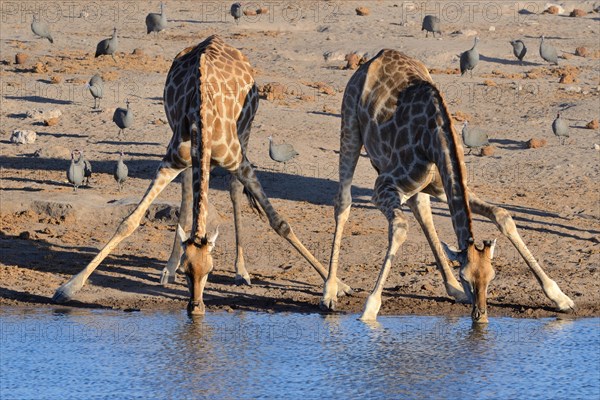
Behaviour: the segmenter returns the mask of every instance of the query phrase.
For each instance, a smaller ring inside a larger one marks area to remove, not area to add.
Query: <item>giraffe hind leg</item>
[[[230,196],[232,201],[234,214],[236,248],[235,269],[236,273],[235,278],[235,285],[251,285],[251,278],[245,267],[244,256],[241,235],[241,205],[243,194],[243,185],[235,175],[232,174],[230,184]]]
[[[430,247],[434,255],[438,269],[442,275],[447,294],[459,302],[468,302],[468,299],[464,292],[461,285],[454,276],[442,249],[441,244],[434,226],[431,212],[430,199],[429,195],[424,193],[419,193],[410,198],[407,202],[416,219],[419,223],[428,241]]]
[[[321,276],[324,280],[326,277],[326,272],[321,264],[305,247],[296,236],[292,230],[291,226],[279,215],[270,202],[257,178],[249,161],[245,159],[235,173],[236,176],[260,205],[267,217],[271,226],[279,235],[287,240],[313,267]],[[337,295],[351,294],[352,290],[349,286],[338,280],[340,290]]]
[[[112,237],[109,241],[83,270],[57,289],[52,299],[55,302],[64,302],[70,300],[76,292],[82,288],[88,278],[98,266],[122,240],[128,237],[135,231],[149,206],[160,193],[182,170],[174,168],[162,163],[156,174],[155,178],[150,185],[141,201],[130,215],[123,220]]]

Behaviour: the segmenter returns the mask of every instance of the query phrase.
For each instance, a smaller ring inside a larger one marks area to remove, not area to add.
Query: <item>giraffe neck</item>
[[[436,111],[430,118],[435,118],[435,129],[429,133],[433,135],[431,155],[440,173],[447,199],[454,230],[457,238],[459,249],[466,249],[470,238],[473,238],[472,217],[469,203],[466,178],[467,176],[463,158],[463,148],[453,127],[451,118],[443,98],[435,86],[431,85],[433,92],[433,100]]]

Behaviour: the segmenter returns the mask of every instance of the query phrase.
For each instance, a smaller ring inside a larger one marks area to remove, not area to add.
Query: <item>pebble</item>
[[[14,129],[12,133],[10,140],[12,143],[19,144],[31,144],[35,142],[36,138],[36,133],[35,131],[27,130],[18,130]]]

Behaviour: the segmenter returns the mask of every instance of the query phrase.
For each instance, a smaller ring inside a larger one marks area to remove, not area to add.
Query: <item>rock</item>
[[[578,9],[573,9],[570,14],[569,16],[572,17],[582,17],[586,15],[587,14],[584,10]]]
[[[421,286],[422,291],[423,290],[429,292],[434,292],[434,288],[431,284],[427,283],[426,283]]]
[[[527,146],[527,148],[532,149],[540,148],[546,146],[547,142],[547,140],[545,139],[541,139],[533,138],[526,142]]]
[[[265,15],[269,14],[269,9],[265,7],[262,7],[256,10],[257,15],[258,14],[261,15]]]
[[[594,144],[594,146],[593,146],[596,151],[600,151],[600,145],[598,144]]]
[[[19,144],[30,144],[35,142],[36,138],[36,133],[35,131],[27,130],[14,130],[12,133],[10,140],[12,143]]]
[[[286,87],[282,84],[275,82],[273,83],[268,83],[262,86],[259,86],[258,90],[259,92],[259,96],[270,101],[277,100],[281,100],[285,99]]]
[[[24,53],[17,53],[15,57],[15,63],[18,64],[25,64],[28,58],[28,55]]]
[[[346,59],[346,55],[340,51],[328,51],[323,54],[324,60],[327,61],[345,61]]]
[[[357,15],[362,16],[367,16],[370,14],[370,10],[366,7],[359,7],[355,9]]]
[[[564,13],[564,8],[561,6],[557,4],[547,3],[544,11],[542,12],[544,13],[551,14],[555,15]]]
[[[490,145],[489,145],[482,148],[480,154],[482,156],[493,156],[495,153],[495,147]]]
[[[42,121],[47,120],[51,118],[59,118],[63,113],[58,109],[47,110],[37,109],[33,109],[26,112],[26,117],[29,119],[33,119],[33,121]]]
[[[58,124],[59,120],[59,118],[55,117],[54,117],[44,120],[44,125],[47,126],[53,126]]]
[[[562,74],[558,83],[569,84],[576,82],[576,79],[572,74],[568,73],[564,73],[566,74]]]
[[[564,59],[568,60],[572,58],[572,55],[568,53],[563,53],[560,57]]]
[[[486,86],[495,87],[498,85],[493,81],[488,79],[486,80],[484,80],[483,84]]]
[[[19,234],[19,238],[22,239],[27,240],[31,238],[31,233],[28,231],[24,231]]]
[[[54,84],[58,84],[62,82],[62,77],[60,76],[52,76],[50,80],[51,83]]]
[[[35,157],[46,159],[60,159],[69,160],[71,156],[70,150],[64,147],[56,145],[50,145],[41,148],[35,151],[33,155]]]
[[[136,48],[132,51],[132,55],[138,56],[142,56],[146,54],[145,53],[142,48]]]
[[[575,53],[576,55],[582,57],[586,57],[588,54],[589,53],[586,47],[581,46],[576,48]]]
[[[34,72],[37,73],[45,73],[47,72],[47,68],[46,65],[40,62],[39,62],[35,64],[34,68]]]
[[[244,10],[243,13],[246,16],[256,16],[257,14],[258,13],[254,10],[252,10],[246,9],[248,10]]]
[[[495,32],[496,29],[495,26],[490,26],[489,29],[490,32]]]
[[[597,119],[593,119],[593,120],[586,124],[586,128],[591,129],[598,129],[599,127],[599,120]]]

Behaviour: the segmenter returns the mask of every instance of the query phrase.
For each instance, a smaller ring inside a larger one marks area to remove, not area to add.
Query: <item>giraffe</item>
[[[320,307],[335,310],[340,246],[344,225],[350,215],[351,201],[351,184],[362,144],[365,148],[372,165],[378,173],[372,200],[387,218],[389,226],[388,247],[378,279],[365,304],[361,319],[366,321],[375,320],[380,309],[382,290],[397,251],[407,237],[408,222],[400,207],[406,202],[419,223],[429,243],[449,295],[460,301],[466,300],[472,303],[471,319],[478,324],[488,322],[486,306],[487,288],[495,273],[491,263],[496,241],[485,241],[482,249],[475,245],[472,227],[472,213],[480,214],[491,220],[516,248],[534,274],[546,295],[562,311],[572,309],[574,304],[544,272],[521,238],[509,213],[504,209],[481,200],[467,187],[463,151],[444,100],[423,64],[395,50],[384,49],[357,70],[348,83],[343,97],[339,168],[339,189],[334,205],[336,226],[332,246],[328,277],[325,283]],[[433,224],[430,203],[430,195],[448,204],[459,251],[440,242]],[[451,260],[460,261],[460,287],[443,253]]]
[[[206,233],[209,174],[211,165],[219,165],[231,173],[230,194],[233,205],[237,252],[235,264],[237,280],[250,284],[250,278],[245,268],[240,234],[241,222],[241,209],[240,200],[245,187],[253,205],[265,213],[272,228],[292,245],[318,272],[324,280],[327,272],[319,262],[302,244],[284,218],[275,210],[264,192],[246,155],[251,125],[258,106],[258,92],[248,60],[240,51],[229,46],[219,36],[210,36],[198,45],[186,48],[176,56],[167,77],[164,92],[164,107],[173,135],[154,178],[142,199],[132,213],[122,221],[112,238],[83,270],[57,289],[52,300],[58,302],[67,301],[78,291],[101,262],[120,242],[134,232],[151,203],[174,178],[183,172],[181,209],[173,251],[160,280],[164,283],[173,281],[178,266],[185,273],[190,294],[187,310],[190,315],[203,314],[205,310],[202,297],[208,274],[214,265],[211,254],[218,232]],[[341,291],[338,295],[351,294],[351,288],[339,281]],[[185,233],[190,218],[192,227],[189,238]]]

